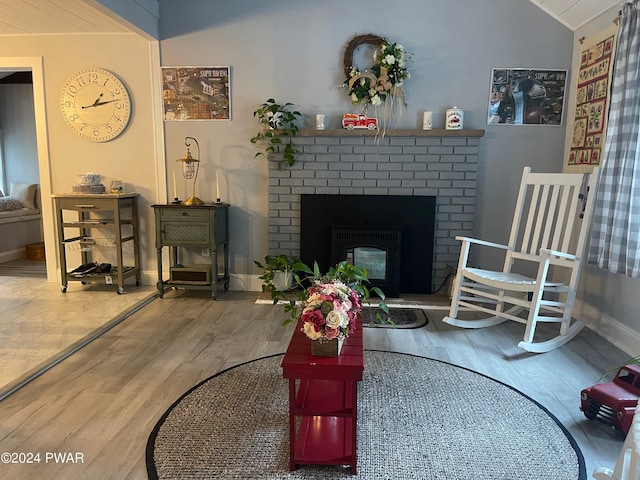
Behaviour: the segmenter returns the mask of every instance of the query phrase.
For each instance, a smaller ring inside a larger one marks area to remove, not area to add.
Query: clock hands
[[[102,92],[96,100],[95,100],[93,104],[80,107],[83,109],[91,108],[95,107],[118,101],[118,99],[110,100],[101,102],[100,100],[103,95],[103,93]]]
[[[94,106],[92,107],[99,106],[110,103],[118,101],[119,100],[108,100],[110,101],[99,102],[91,106]]]

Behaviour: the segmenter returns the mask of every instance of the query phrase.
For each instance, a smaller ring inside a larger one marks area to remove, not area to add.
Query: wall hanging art
[[[589,39],[581,39],[580,62],[576,81],[575,87],[571,90],[576,92],[573,125],[571,136],[571,143],[566,164],[570,168],[566,171],[590,171],[592,167],[601,165],[604,152],[606,130],[610,100],[611,84],[615,51],[615,43],[617,28],[615,24]]]
[[[164,116],[164,120],[169,121],[194,120],[231,120],[231,97],[230,66],[214,66],[212,67],[162,67]]]
[[[491,72],[491,81],[489,99],[488,124],[517,125],[537,125],[560,126],[563,121],[563,111],[567,74],[567,70],[538,69],[530,68],[493,68]]]

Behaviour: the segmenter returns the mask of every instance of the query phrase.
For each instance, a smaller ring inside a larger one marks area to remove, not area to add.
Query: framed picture
[[[212,67],[162,67],[164,120],[169,121],[198,120],[231,120],[230,66],[214,66]]]
[[[530,68],[493,68],[491,72],[491,81],[489,97],[488,124],[517,125],[536,125],[559,126],[563,125],[563,112],[566,82],[567,78],[567,70],[534,69]]]

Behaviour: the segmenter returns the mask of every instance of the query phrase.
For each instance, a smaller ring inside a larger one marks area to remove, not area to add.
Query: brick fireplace
[[[388,130],[383,138],[376,137],[374,133],[366,131],[328,130],[301,130],[295,140],[301,151],[293,167],[279,166],[277,162],[269,162],[268,254],[285,253],[300,257],[300,215],[302,194],[332,195],[423,196],[435,197],[436,203],[434,230],[431,289],[436,290],[448,276],[448,266],[457,266],[460,243],[454,239],[456,235],[474,236],[474,225],[477,167],[480,137],[484,135],[484,130]]]

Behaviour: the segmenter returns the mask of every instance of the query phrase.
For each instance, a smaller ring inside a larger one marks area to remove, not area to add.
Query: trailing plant
[[[253,112],[254,117],[258,117],[260,129],[256,135],[250,139],[251,143],[264,148],[263,151],[256,153],[256,157],[261,155],[265,156],[274,155],[280,152],[284,161],[291,167],[295,162],[295,156],[299,151],[293,140],[296,136],[299,130],[296,123],[301,114],[299,111],[293,109],[294,104],[290,103],[280,104],[276,103],[271,97]]]
[[[285,299],[285,292],[296,286],[300,283],[299,268],[305,267],[298,258],[284,254],[277,255],[266,255],[263,263],[254,259],[254,264],[263,270],[263,274],[257,278],[263,281],[262,292],[269,292],[274,304]],[[278,272],[282,274],[282,282],[286,288],[281,288],[277,281]]]
[[[301,262],[295,264],[296,271],[302,275],[294,275],[298,294],[284,303],[284,310],[288,316],[283,325],[296,321],[301,314],[301,308],[308,300],[314,285],[341,282],[357,293],[362,303],[366,304],[370,303],[370,297],[373,292],[380,298],[377,306],[388,315],[389,311],[385,301],[385,295],[380,288],[366,286],[369,282],[366,268],[353,265],[343,261],[329,268],[327,273],[321,274],[317,262],[314,262],[313,270]],[[392,323],[390,318],[385,320]],[[380,320],[384,320],[380,315]]]

